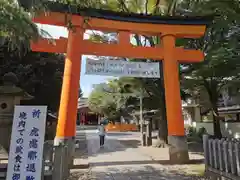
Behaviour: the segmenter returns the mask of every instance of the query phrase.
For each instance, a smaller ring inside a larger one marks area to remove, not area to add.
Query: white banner
[[[101,75],[110,76],[123,76],[134,77],[155,78],[160,78],[159,62],[153,62],[149,63],[145,62],[132,62],[117,60],[99,60],[87,59],[86,64],[86,70],[85,74]]]
[[[7,180],[41,180],[42,163],[43,153],[43,148],[45,133],[45,129],[47,110],[47,106],[15,106],[14,116],[12,130],[10,150],[8,162],[7,176]]]

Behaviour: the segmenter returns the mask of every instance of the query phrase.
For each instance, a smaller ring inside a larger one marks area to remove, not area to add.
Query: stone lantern
[[[0,86],[0,144],[4,149],[8,151],[10,143],[12,126],[14,110],[14,106],[16,105],[20,105],[20,101],[23,100],[29,100],[33,98],[33,97],[28,94],[23,90],[20,88],[16,86],[18,80],[17,76],[14,73],[11,72],[7,73],[3,76],[3,86]]]

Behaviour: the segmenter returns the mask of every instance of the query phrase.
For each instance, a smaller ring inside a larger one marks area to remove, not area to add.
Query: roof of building
[[[86,98],[82,97],[78,99],[78,109],[86,107],[88,107],[88,98]]]
[[[21,97],[21,100],[30,100],[34,98],[33,96],[32,96],[28,93],[22,89],[18,87],[14,86],[0,86],[0,95],[9,96],[17,96]]]
[[[218,108],[219,114],[231,114],[240,113],[240,105],[236,105],[232,106],[222,107]]]
[[[140,23],[159,24],[171,24],[176,25],[174,24],[183,25],[207,25],[211,23],[212,19],[212,17],[208,16],[197,16],[193,17],[179,16],[164,16],[148,15],[132,13],[117,12],[113,11],[99,9],[89,8],[81,8],[77,6],[70,5],[54,2],[48,2],[44,5],[51,11],[54,12],[69,13],[83,16],[90,17],[105,19],[112,20],[128,22]]]

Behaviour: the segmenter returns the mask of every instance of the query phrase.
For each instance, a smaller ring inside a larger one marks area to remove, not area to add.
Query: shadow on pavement
[[[110,166],[127,165],[140,165],[153,164],[170,165],[176,165],[178,164],[174,164],[169,160],[148,160],[150,161],[145,160],[143,161],[123,161],[107,162],[96,162],[90,163],[96,167],[99,166]],[[201,164],[203,163],[203,160],[190,160],[189,162],[184,164],[184,165],[188,165]]]
[[[189,152],[196,153],[194,154],[204,155],[203,145],[201,143],[195,142],[188,142],[188,146]]]
[[[87,156],[97,156],[101,154],[105,154],[114,153],[122,151],[127,151],[125,150],[138,148],[142,145],[141,144],[140,140],[132,139],[117,139],[119,140],[108,138],[107,136],[106,139],[105,144],[103,148],[100,148],[99,141],[98,139],[90,139],[90,142],[87,142],[86,136],[84,134],[81,139],[79,141],[79,147],[80,148],[76,149],[75,158],[87,158]],[[202,154],[201,150],[199,151],[195,150],[203,147],[197,147],[196,149],[196,145],[193,146],[189,146],[189,152],[193,152],[197,154]],[[203,159],[199,160],[193,160],[188,163],[191,164],[202,163]],[[162,162],[161,160],[161,164],[172,164],[168,161],[163,160]],[[161,148],[159,148],[159,151],[161,151]]]
[[[107,136],[111,137],[112,136],[128,136],[132,134],[121,132],[109,132],[108,131]]]
[[[179,171],[168,169],[163,167],[161,169],[146,165],[147,166],[142,166],[135,168],[128,166],[121,168],[114,168],[110,167],[106,168],[101,168],[97,170],[91,169],[87,171],[76,172],[72,172],[70,177],[69,180],[114,180],[118,179],[125,180],[222,180],[221,178],[214,176],[210,177],[193,175],[182,173]]]
[[[133,148],[137,148],[138,146],[137,147],[138,142],[134,140],[123,140],[110,139],[106,139],[106,140],[105,144],[103,148],[100,148],[99,142],[98,139],[96,139],[92,141],[91,144],[87,144],[88,148],[88,155],[91,156],[96,156],[102,154],[106,154],[113,153],[121,151],[126,151],[128,149]],[[129,142],[132,143],[133,144],[128,144],[130,143]],[[130,141],[128,142],[126,141]],[[129,145],[126,145],[127,144]]]
[[[131,139],[133,140],[118,140],[121,144],[128,147],[129,148],[137,148],[142,145],[141,144],[140,140],[135,140]]]
[[[88,169],[89,168],[89,164],[77,164],[79,165],[74,165],[70,168],[73,169]]]

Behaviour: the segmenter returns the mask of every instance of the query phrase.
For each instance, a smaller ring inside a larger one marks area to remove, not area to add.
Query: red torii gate
[[[66,53],[66,57],[59,114],[58,126],[57,127],[56,139],[62,141],[72,141],[75,135],[78,95],[81,65],[81,56],[84,54],[88,55],[109,56],[125,57],[130,58],[145,58],[163,60],[164,80],[165,87],[166,105],[170,151],[170,160],[179,163],[185,162],[189,159],[188,154],[188,150],[184,130],[184,122],[182,114],[179,79],[179,62],[198,62],[203,61],[204,57],[203,53],[199,50],[187,50],[181,47],[175,47],[176,38],[200,38],[205,34],[206,25],[209,21],[205,18],[184,18],[147,16],[134,14],[125,14],[93,9],[84,9],[78,10],[74,13],[68,11],[69,6],[54,3],[49,6],[50,12],[46,13],[42,13],[32,20],[37,23],[61,26],[67,27],[70,21],[72,28],[69,29],[68,39],[63,38],[55,39],[55,44],[49,43],[48,39],[40,39],[38,42],[32,43],[31,47],[33,51],[60,53]],[[119,34],[119,43],[115,44],[95,43],[88,40],[84,40],[83,36],[86,29],[116,32]],[[130,44],[130,33],[154,36],[160,36],[162,44],[157,47],[137,47]],[[69,8],[74,9],[75,7]]]

